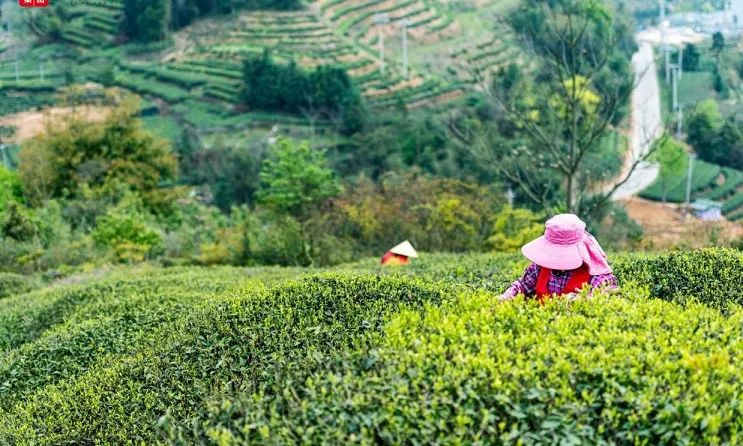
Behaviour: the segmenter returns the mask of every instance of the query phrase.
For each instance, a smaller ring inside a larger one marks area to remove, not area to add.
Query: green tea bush
[[[38,281],[31,277],[12,273],[0,272],[0,298],[7,297],[16,294],[24,293],[38,287]]]
[[[142,349],[137,355],[107,356],[76,379],[38,388],[36,393],[10,393],[16,404],[0,414],[0,442],[46,444],[75,443],[122,443],[154,440],[157,422],[170,436],[186,439],[199,432],[199,420],[204,417],[207,403],[217,396],[256,391],[263,388],[285,387],[289,376],[303,376],[325,367],[331,359],[343,351],[365,344],[368,333],[380,330],[389,317],[404,308],[420,308],[427,302],[439,302],[447,292],[445,287],[429,285],[418,280],[388,277],[341,275],[327,275],[288,282],[270,289],[253,286],[212,299],[192,311],[177,324],[152,333],[150,337],[161,341]]]
[[[620,285],[633,282],[650,287],[651,296],[683,304],[693,300],[718,308],[727,308],[732,304],[743,305],[743,254],[740,250],[711,248],[693,251],[673,251],[662,255],[652,256],[627,255],[616,258],[613,264]]]
[[[482,289],[498,293],[504,291],[516,279],[522,275],[529,262],[519,253],[503,254],[426,254],[403,267],[384,267],[379,265],[379,259],[369,259],[344,266],[344,268],[355,271],[378,274],[386,274],[418,277],[433,282],[443,282],[451,284],[464,285],[469,288]]]
[[[157,328],[171,323],[194,307],[195,303],[209,297],[215,288],[222,291],[226,282],[217,278],[199,287],[184,287],[184,276],[174,281],[152,281],[158,296],[154,300],[151,294],[142,292],[142,286],[123,286],[114,293],[99,294],[100,288],[86,290],[89,294],[80,296],[84,298],[98,295],[99,299],[82,304],[63,322],[47,329],[37,338],[5,353],[4,361],[0,365],[0,408],[7,408],[21,398],[43,387],[63,379],[68,379],[84,372],[98,361],[109,361],[118,356],[127,356],[135,353],[146,346],[158,342]],[[79,314],[86,314],[80,319]]]
[[[704,198],[715,200],[723,199],[736,191],[743,183],[743,172],[735,169],[724,167],[722,169],[725,179],[724,183],[719,187],[712,189],[704,195]]]
[[[497,296],[529,264],[520,254],[482,255],[425,255],[403,268],[381,268],[375,258],[342,267],[347,271],[291,279],[306,268],[125,268],[85,285],[60,285],[0,299],[0,444],[345,444],[349,443],[484,444],[522,443],[609,444],[740,444],[743,431],[742,379],[738,369],[743,355],[741,297],[741,252],[714,249],[656,255],[623,254],[611,257],[622,290],[575,302],[555,301],[543,307],[519,301],[499,305]]]
[[[401,311],[385,328],[383,337],[374,348],[361,348],[324,370],[277,393],[260,392],[212,405],[210,419],[200,425],[202,444],[739,444],[743,439],[743,409],[739,397],[743,384],[738,365],[743,354],[740,332],[743,316],[740,308],[727,317],[706,306],[694,305],[684,308],[665,301],[638,298],[638,290],[628,289],[630,300],[606,295],[571,303],[555,302],[543,307],[516,302],[501,305],[491,293],[466,293],[438,307],[428,306],[425,312]]]
[[[723,213],[727,215],[728,214],[743,207],[743,192],[739,192],[727,199],[725,202],[722,209]]]
[[[686,174],[679,176],[672,176],[668,178],[660,178],[646,189],[641,192],[640,196],[653,200],[660,200],[665,196],[668,201],[673,202],[681,202],[685,200],[686,186]],[[721,171],[721,167],[718,165],[699,160],[695,162],[692,178],[692,192],[697,192],[714,185],[715,182]],[[682,172],[686,172],[686,167],[684,167]],[[664,180],[665,182],[665,192],[664,189]],[[687,165],[685,160],[684,166]]]

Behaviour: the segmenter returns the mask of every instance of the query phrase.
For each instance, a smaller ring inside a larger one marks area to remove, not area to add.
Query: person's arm
[[[617,288],[617,281],[615,276],[612,273],[592,276],[590,282],[591,289],[595,289],[602,288],[606,290],[613,290]]]
[[[527,296],[534,294],[536,288],[536,284],[539,273],[539,266],[532,262],[526,269],[521,278],[514,281],[510,287],[501,295],[499,300],[503,301],[512,299],[519,294],[523,294]]]

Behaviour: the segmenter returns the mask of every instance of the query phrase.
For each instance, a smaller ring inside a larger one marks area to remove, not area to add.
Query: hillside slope
[[[35,97],[71,82],[112,82],[155,101],[168,114],[196,129],[241,128],[279,123],[302,126],[309,123],[306,116],[289,116],[237,108],[242,81],[242,61],[246,56],[259,54],[267,47],[279,61],[293,60],[308,69],[325,63],[341,66],[352,76],[371,108],[390,108],[403,104],[410,109],[433,106],[455,100],[474,85],[473,72],[479,76],[504,64],[521,60],[517,48],[498,18],[515,5],[511,0],[481,1],[471,5],[424,0],[401,1],[329,0],[310,3],[303,11],[243,11],[199,20],[173,34],[169,41],[152,45],[122,44],[122,3],[118,0],[107,5],[65,4],[68,18],[62,25],[60,34],[61,44],[43,45],[17,57],[20,69],[18,77],[15,62],[0,59],[0,88],[17,95]],[[402,66],[402,22],[407,22],[410,62],[407,78]],[[379,34],[385,35],[385,71],[380,71]],[[378,13],[387,13],[391,22],[381,26],[373,25],[373,16]]]

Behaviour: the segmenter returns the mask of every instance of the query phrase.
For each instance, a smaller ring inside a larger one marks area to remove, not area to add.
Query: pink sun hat
[[[573,270],[581,267],[584,263],[588,265],[590,275],[608,274],[612,272],[606,255],[594,237],[586,231],[586,224],[574,214],[558,214],[547,221],[544,235],[524,245],[521,250],[526,258],[540,266],[551,269],[560,270]]]

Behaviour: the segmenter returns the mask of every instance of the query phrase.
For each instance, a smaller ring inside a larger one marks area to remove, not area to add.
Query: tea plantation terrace
[[[699,160],[695,160],[691,183],[692,199],[700,198],[722,202],[722,212],[729,220],[736,221],[743,219],[743,172],[736,169],[725,167]],[[640,197],[661,201],[665,197],[666,202],[681,203],[686,199],[687,175],[680,175],[673,177],[660,177],[648,188],[641,192]],[[688,171],[685,166],[684,172]]]

